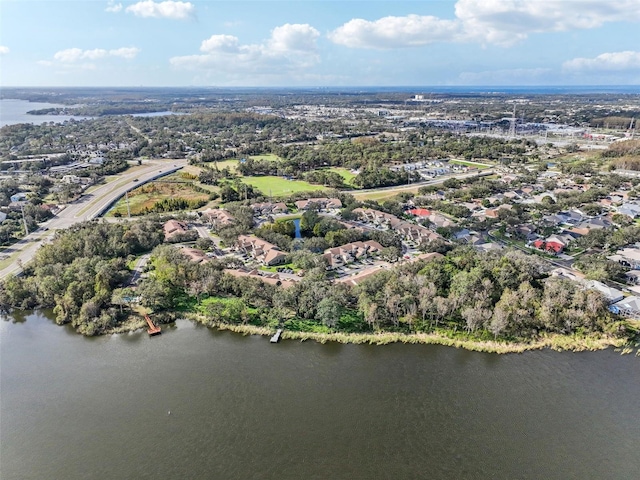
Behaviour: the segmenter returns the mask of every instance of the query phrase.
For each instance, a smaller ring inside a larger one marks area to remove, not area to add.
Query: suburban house
[[[407,210],[406,213],[410,214],[416,217],[426,218],[430,216],[431,215],[431,211],[426,209],[420,208],[415,208],[413,209]]]
[[[538,235],[535,233],[537,229],[535,225],[529,224],[523,224],[515,228],[515,232],[522,237],[527,241],[532,241],[538,239]]]
[[[427,218],[435,228],[441,228],[457,227],[457,224],[448,218],[441,214],[434,212],[432,212]]]
[[[538,239],[533,242],[533,246],[538,249],[551,253],[558,254],[562,252],[566,246],[566,243],[562,241],[557,239],[553,239],[549,240]]]
[[[625,273],[625,277],[627,278],[627,282],[633,284],[637,285],[640,284],[640,270],[631,270]]]
[[[631,317],[636,317],[636,318],[640,316],[640,297],[636,296],[629,296],[615,303],[609,307],[612,312],[626,316]]]
[[[221,209],[213,209],[209,208],[201,213],[203,219],[207,222],[214,228],[218,228],[230,225],[234,223],[235,219],[230,213],[225,210]]]
[[[337,198],[312,198],[310,199],[302,200],[294,202],[298,210],[307,210],[315,204],[319,210],[324,210],[328,211],[335,210],[342,208],[342,202]]]
[[[377,241],[358,241],[325,250],[323,256],[327,263],[327,269],[334,269],[353,262],[360,259],[369,257],[380,252],[384,248]]]
[[[359,208],[353,209],[353,213],[359,217],[364,221],[388,228],[391,228],[403,221],[394,215],[383,212],[377,210],[366,208],[367,209]]]
[[[599,229],[608,228],[612,226],[612,221],[606,216],[602,216],[594,218],[585,220],[577,226],[581,228],[594,229]]]
[[[606,258],[619,263],[626,267],[630,268],[634,270],[640,270],[640,249],[636,248],[625,248],[617,251],[615,254]]]
[[[584,284],[586,288],[599,291],[605,298],[609,304],[612,304],[621,301],[624,297],[623,292],[617,289],[608,286],[604,283],[591,280],[593,281],[588,281]]]
[[[424,242],[428,242],[442,237],[424,226],[414,224],[398,218],[394,215],[372,209],[355,208],[352,212],[361,218],[362,220],[387,229],[394,230],[406,240],[414,242],[419,244]]]
[[[286,253],[281,251],[278,247],[266,241],[251,235],[241,235],[238,237],[237,246],[238,250],[248,255],[264,264],[264,265],[271,266],[282,264],[286,262]]]
[[[487,208],[483,210],[474,212],[472,213],[472,217],[476,218],[482,221],[488,218],[495,219],[499,217],[500,210],[511,210],[512,206],[508,204],[503,204],[493,208]]]
[[[442,237],[438,234],[425,227],[407,222],[403,222],[396,226],[394,230],[402,236],[405,240],[420,244],[425,242],[429,242]]]
[[[9,197],[11,203],[16,203],[20,202],[28,200],[27,199],[27,193],[23,192],[19,192]]]
[[[163,227],[165,237],[165,241],[172,241],[176,237],[182,234],[187,233],[189,229],[188,225],[184,222],[173,219],[166,222]]]
[[[187,256],[192,262],[196,263],[200,263],[207,262],[208,258],[202,250],[193,248],[183,248],[179,251]]]
[[[640,205],[631,203],[626,203],[617,208],[617,213],[629,216],[633,219],[637,218],[640,214]]]
[[[263,203],[256,203],[249,206],[254,210],[254,215],[261,216],[276,214],[281,214],[288,213],[288,209],[287,205],[283,202],[274,203],[268,202]]]

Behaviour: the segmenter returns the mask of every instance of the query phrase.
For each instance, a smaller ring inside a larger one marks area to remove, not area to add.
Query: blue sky
[[[444,85],[640,85],[640,0],[446,0],[400,1],[352,0],[242,1],[80,0],[0,0],[0,86],[401,86]]]

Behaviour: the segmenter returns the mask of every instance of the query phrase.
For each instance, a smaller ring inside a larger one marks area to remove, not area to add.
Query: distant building
[[[21,202],[22,201],[26,201],[27,197],[27,193],[23,192],[18,192],[10,197],[10,201],[13,203]]]
[[[63,183],[70,184],[77,184],[81,183],[82,179],[79,177],[75,175],[64,175],[61,180]]]
[[[263,203],[257,203],[250,205],[254,211],[254,215],[263,216],[275,214],[279,214],[288,213],[288,208],[286,204],[282,202],[274,203],[268,202]]]
[[[295,203],[297,210],[308,210],[314,205],[320,210],[334,210],[342,208],[342,202],[337,198],[309,198],[311,199],[296,201]]]

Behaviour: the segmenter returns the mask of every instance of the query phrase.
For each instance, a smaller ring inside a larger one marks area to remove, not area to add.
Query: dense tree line
[[[293,248],[289,259],[307,271],[303,280],[286,289],[266,284],[259,279],[233,276],[223,272],[232,260],[217,260],[201,263],[194,263],[171,245],[160,245],[163,236],[159,223],[143,222],[122,225],[93,222],[78,225],[56,235],[53,243],[42,248],[23,276],[10,278],[0,286],[0,304],[4,309],[41,307],[54,308],[57,323],[70,323],[82,333],[92,335],[114,329],[124,316],[125,297],[132,294],[123,288],[130,273],[126,266],[127,256],[154,249],[151,256],[149,277],[142,281],[136,293],[143,305],[157,312],[170,311],[190,305],[189,309],[202,313],[207,322],[251,323],[257,325],[283,324],[286,328],[313,331],[377,332],[388,331],[403,333],[439,331],[452,333],[458,331],[480,338],[533,339],[544,333],[622,333],[622,326],[608,310],[606,302],[598,292],[583,289],[575,283],[546,276],[546,264],[536,257],[510,250],[503,254],[479,253],[468,247],[459,247],[436,259],[403,264],[391,270],[383,270],[356,286],[330,281],[320,256],[308,249]],[[391,246],[398,240],[381,231],[378,240]],[[315,239],[329,244],[326,235]],[[235,210],[241,216],[243,207]]]
[[[126,264],[128,256],[142,253],[150,250],[162,242],[164,236],[161,224],[150,221],[121,224],[112,224],[94,221],[78,224],[66,230],[57,232],[51,244],[41,246],[33,260],[24,270],[24,274],[19,277],[11,277],[0,284],[0,307],[6,310],[13,308],[53,308],[57,324],[69,323],[83,334],[92,335],[107,331],[116,326],[122,319],[122,312],[114,306],[112,299],[114,292],[131,276]]]
[[[219,261],[195,265],[175,251],[164,246],[154,251],[154,268],[141,291],[143,302],[159,310],[175,308],[176,300],[188,296],[203,307],[195,307],[212,323],[219,321],[220,309],[225,310],[224,322],[262,325],[284,324],[285,328],[315,331],[331,331],[364,332],[391,331],[405,333],[434,331],[465,332],[479,337],[530,340],[544,333],[621,333],[623,327],[608,310],[606,302],[598,292],[583,289],[577,284],[557,278],[547,278],[545,264],[535,257],[512,250],[503,255],[476,252],[466,247],[454,249],[441,258],[426,262],[409,263],[392,270],[384,270],[354,287],[330,281],[320,263],[312,254],[296,253],[293,258],[310,268],[303,280],[286,289],[263,284],[259,279],[237,278],[223,272],[224,265]],[[233,309],[226,308],[229,299],[236,299]]]

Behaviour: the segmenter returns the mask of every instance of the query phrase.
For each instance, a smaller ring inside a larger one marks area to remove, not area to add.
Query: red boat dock
[[[161,329],[160,327],[155,325],[148,315],[145,314],[145,320],[146,320],[149,327],[147,331],[150,336],[156,335],[161,333]]]

